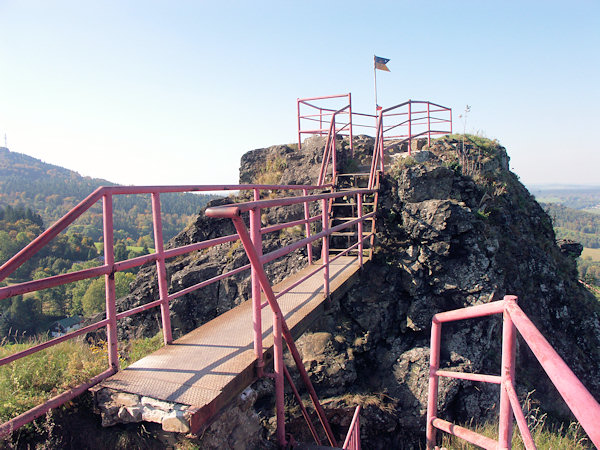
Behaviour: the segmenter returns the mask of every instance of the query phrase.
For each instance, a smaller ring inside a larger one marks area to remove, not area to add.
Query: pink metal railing
[[[176,292],[168,292],[165,261],[171,258],[237,240],[238,235],[229,235],[166,250],[163,242],[160,203],[160,194],[175,192],[253,190],[254,198],[258,199],[261,190],[301,191],[306,198],[309,190],[321,190],[329,186],[293,185],[202,185],[198,186],[147,186],[143,187],[127,186],[100,187],[22,250],[0,267],[0,281],[6,278],[100,200],[103,204],[104,262],[101,266],[0,288],[0,300],[14,296],[37,291],[103,275],[105,279],[106,295],[106,318],[60,337],[44,342],[0,359],[0,366],[7,364],[57,344],[107,326],[108,361],[109,368],[87,382],[53,398],[0,426],[0,435],[4,435],[44,414],[50,409],[65,403],[116,372],[119,367],[116,325],[118,320],[160,305],[162,327],[165,344],[173,342],[169,314],[169,301],[228,277],[250,269],[250,264],[235,269]],[[113,249],[113,214],[112,205],[113,195],[150,194],[152,201],[155,253],[115,263]],[[114,273],[140,266],[150,262],[156,263],[159,292],[159,299],[123,312],[116,313]],[[307,201],[304,210],[304,219],[257,229],[260,234],[272,232],[288,226],[305,225],[306,236],[310,236],[310,224],[322,218],[318,216],[310,217]],[[308,260],[312,261],[312,247],[307,243]],[[262,350],[258,359],[262,365]],[[255,215],[251,220],[257,220]]]
[[[341,123],[342,127],[338,129],[334,128],[334,134],[344,134],[350,136],[350,145],[352,150],[352,138],[353,134],[352,121],[352,108],[351,93],[345,94],[297,99],[298,135],[298,148],[302,149],[302,135],[323,135],[330,134],[331,125],[333,121],[333,117],[338,113],[349,116],[346,122]],[[347,99],[347,103],[339,109],[330,107],[320,106],[314,103],[328,103],[329,106],[332,101],[337,103],[337,99]],[[312,126],[307,129],[302,127],[307,122]],[[308,108],[309,113],[303,113],[302,110]],[[313,123],[318,122],[318,129]]]
[[[421,136],[427,136],[427,143],[431,146],[431,136],[452,134],[452,109],[426,101],[416,101],[410,100],[389,108],[377,110],[375,130],[375,141],[369,177],[369,188],[374,188],[378,172],[384,173],[384,159],[386,150],[392,147],[408,142],[408,155],[412,154],[412,140]],[[432,129],[432,125],[446,124],[450,129]],[[433,116],[434,113],[448,114],[448,118]],[[415,111],[413,105],[420,105],[416,108],[422,108]],[[407,111],[401,111],[404,107]],[[384,126],[384,118],[386,123]]]
[[[253,282],[258,282],[259,286],[253,286],[253,309],[255,345],[258,354],[262,355],[262,325],[260,321],[260,311],[263,306],[260,291],[264,292],[273,313],[274,369],[273,377],[275,381],[277,425],[277,439],[281,446],[286,444],[284,409],[284,379],[286,377],[299,404],[303,404],[283,362],[283,340],[286,343],[310,396],[330,444],[336,447],[336,441],[302,361],[277,301],[284,294],[322,269],[324,276],[323,293],[329,297],[329,264],[355,248],[362,254],[364,240],[371,239],[371,234],[363,236],[359,234],[356,242],[334,257],[330,259],[328,247],[329,236],[333,233],[358,224],[375,216],[373,212],[365,214],[358,210],[356,218],[329,228],[329,209],[330,201],[336,198],[348,196],[357,196],[357,204],[362,204],[362,196],[375,193],[367,188],[355,190],[250,202],[216,207],[207,209],[205,214],[210,217],[232,219],[238,235],[243,245],[255,275]],[[261,226],[260,221],[250,220],[250,231],[241,217],[241,213],[250,212],[259,217],[263,208],[290,206],[315,201],[321,203],[321,231],[282,248],[263,255],[261,240],[252,238],[261,234],[256,228]],[[322,254],[321,263],[315,269],[283,291],[275,295],[264,269],[264,265],[293,251],[317,241],[322,240]],[[301,408],[316,443],[320,446],[320,441],[305,409]],[[259,369],[262,375],[262,362],[259,358]],[[359,257],[359,264],[362,264],[362,257]]]
[[[360,406],[357,406],[352,420],[344,443],[342,448],[345,450],[361,450],[360,433],[360,429],[359,416],[361,408]]]
[[[505,296],[503,300],[436,314],[432,320],[428,404],[426,429],[427,449],[433,449],[436,444],[436,428],[487,449],[510,449],[511,445],[513,412],[527,450],[536,448],[517,397],[515,386],[515,361],[516,329],[520,332],[521,336],[532,351],[555,386],[596,447],[600,447],[600,406],[517,304],[517,296]],[[500,376],[469,373],[462,373],[439,369],[440,359],[441,331],[442,323],[491,315],[503,314],[502,366]],[[449,422],[437,417],[438,376],[500,384],[499,438],[495,440]]]
[[[350,149],[353,154],[353,129],[362,128],[375,132],[375,142],[369,180],[369,188],[374,188],[378,171],[383,173],[385,151],[391,147],[400,145],[407,142],[409,156],[412,152],[412,140],[418,137],[426,135],[430,146],[432,137],[452,133],[452,109],[427,101],[420,101],[412,100],[384,109],[378,108],[376,115],[352,112],[351,93],[340,95],[297,99],[298,123],[298,146],[301,150],[303,135],[326,135],[327,137],[319,179],[319,184],[324,182],[330,161],[332,161],[332,180],[334,180],[337,172],[336,161],[336,135],[349,135]],[[324,101],[336,100],[347,97],[348,103],[337,110],[319,105]],[[375,119],[375,125],[354,122],[357,117]],[[303,128],[304,122],[319,122],[318,128]],[[303,112],[302,107],[309,108],[309,113]],[[343,120],[338,119],[343,116]]]
[[[427,142],[430,146],[432,136],[448,134],[452,133],[452,109],[427,101],[408,100],[408,101],[383,110],[382,115],[386,120],[386,124],[383,128],[382,132],[385,140],[394,141],[394,145],[398,145],[398,143],[408,142],[408,153],[411,154],[412,148],[412,140],[417,137],[422,136],[427,136]]]
[[[319,178],[318,179],[318,184],[322,184],[324,183],[330,161],[331,161],[332,173],[331,177],[332,183],[336,180],[337,172],[336,136],[341,131],[347,128],[348,124],[343,125],[340,129],[336,125],[336,119],[338,115],[344,113],[351,106],[347,105],[339,110],[335,111],[332,116],[325,146],[324,151]]]

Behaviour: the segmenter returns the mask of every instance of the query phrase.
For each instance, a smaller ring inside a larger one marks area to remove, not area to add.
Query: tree
[[[104,278],[96,278],[89,285],[81,301],[84,315],[89,316],[105,310],[105,282]],[[115,274],[115,284],[116,298],[123,297],[129,293],[129,285],[135,280],[135,276],[133,274],[125,272],[119,272]]]
[[[128,256],[127,246],[126,245],[122,240],[118,240],[114,247],[114,253],[115,261],[119,261],[126,260]]]

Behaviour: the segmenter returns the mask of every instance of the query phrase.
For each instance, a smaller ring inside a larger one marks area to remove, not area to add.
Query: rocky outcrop
[[[573,251],[556,246],[551,220],[508,168],[508,158],[503,148],[494,144],[475,166],[476,171],[466,176],[447,140],[427,150],[430,154],[424,163],[400,160],[382,182],[377,224],[377,247],[373,263],[366,268],[358,288],[343,298],[330,315],[301,339],[301,348],[324,347],[324,354],[336,350],[322,364],[311,350],[305,357],[305,366],[318,381],[322,393],[384,394],[388,397],[379,414],[392,404],[394,410],[387,415],[394,425],[388,434],[363,430],[367,448],[414,448],[423,437],[426,409],[430,327],[432,316],[438,312],[488,302],[508,294],[518,295],[520,305],[594,395],[600,395],[600,382],[594,374],[600,371],[600,320],[598,302],[578,284]],[[454,370],[499,374],[500,358],[501,319],[497,317],[444,325],[442,356],[443,365]],[[441,378],[440,405],[443,417],[453,421],[490,420],[498,413],[498,386]],[[544,409],[557,417],[566,417],[565,407],[525,344],[519,345],[517,378],[520,394],[534,390]],[[340,368],[344,362],[338,355],[347,355],[346,379],[356,379],[351,385],[340,383],[339,370],[329,378],[323,376],[327,363]],[[331,333],[336,338],[323,344],[323,333]]]
[[[362,435],[365,448],[414,448],[423,443],[426,406],[430,324],[434,313],[499,299],[506,294],[517,294],[522,308],[597,398],[600,392],[600,320],[598,303],[577,281],[573,245],[557,247],[550,219],[509,169],[506,150],[492,141],[469,143],[464,151],[457,141],[443,139],[408,158],[399,152],[381,183],[377,221],[377,237],[374,257],[353,289],[331,305],[330,311],[297,341],[305,365],[328,412],[334,429],[343,435],[356,404],[363,404]],[[501,320],[497,317],[444,326],[442,358],[444,368],[493,374],[499,372]],[[242,158],[240,182],[314,183],[319,169],[323,140],[315,137],[299,152],[291,145],[251,151]],[[250,297],[248,276],[240,275],[178,299],[171,304],[172,321],[177,333],[186,332]],[[494,418],[498,410],[498,387],[457,380],[443,379],[440,385],[440,410],[443,417],[460,423],[473,417],[483,420]],[[166,268],[171,289],[183,288],[247,263],[242,247],[230,244],[171,261]],[[534,358],[521,341],[518,352],[517,382],[520,395],[534,389],[545,410],[560,418],[566,412]],[[230,222],[206,218],[202,215],[169,245],[180,245],[234,232]],[[132,294],[121,301],[120,309],[133,307],[158,298],[153,268],[143,269],[134,285]],[[343,150],[348,142],[341,142],[338,159],[343,167],[364,167],[373,144],[372,138],[359,136],[354,156]],[[150,335],[156,331],[159,323],[154,313],[129,317],[120,330],[122,336]],[[253,406],[266,436],[274,432],[272,398],[264,388]],[[300,251],[268,267],[274,282],[304,264],[304,253]],[[299,209],[267,211],[263,223],[299,218],[303,212]],[[291,409],[289,429],[299,440],[310,440],[296,410]],[[265,252],[294,237],[281,234],[265,239]],[[223,429],[221,439],[242,429]],[[243,200],[247,195],[217,201],[221,203]],[[253,424],[247,431],[249,437],[257,434]]]
[[[561,252],[571,257],[576,258],[580,256],[583,251],[583,245],[575,241],[568,239],[558,239],[557,244]]]

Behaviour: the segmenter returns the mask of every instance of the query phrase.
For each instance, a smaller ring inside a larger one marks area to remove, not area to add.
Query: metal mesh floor
[[[138,361],[106,380],[99,386],[191,406],[199,410],[209,405],[211,410],[215,411],[252,382],[255,377],[254,370],[253,333],[251,301],[247,301],[187,334],[173,343]],[[318,271],[279,299],[279,303],[291,333],[298,333],[324,301],[323,288],[323,271]],[[356,273],[359,267],[356,257],[340,257],[330,265],[330,292],[333,293]],[[268,351],[273,345],[272,332],[272,314],[268,305],[262,311],[263,350]],[[289,277],[274,287],[276,293],[282,291],[316,268],[318,262]]]

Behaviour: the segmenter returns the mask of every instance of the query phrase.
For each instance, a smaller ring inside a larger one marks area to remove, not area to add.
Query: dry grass
[[[564,449],[583,450],[595,448],[578,422],[571,422],[567,427],[563,424],[556,426],[547,423],[547,414],[542,412],[532,398],[533,392],[529,392],[523,404],[524,413],[533,439],[538,449]],[[443,433],[442,440],[442,447],[451,450],[468,450],[480,448],[460,439]],[[489,438],[498,439],[498,423],[475,424],[472,422],[463,426]],[[525,448],[520,432],[515,424],[513,429],[512,444],[513,449],[520,450]]]
[[[589,256],[593,261],[596,261],[600,262],[600,248],[596,249],[590,248],[584,248],[581,257],[585,257]]]

